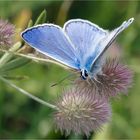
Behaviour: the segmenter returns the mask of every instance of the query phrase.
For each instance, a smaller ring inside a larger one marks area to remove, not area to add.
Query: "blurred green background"
[[[0,17],[3,19],[8,19],[11,23],[15,24],[17,30],[16,35],[16,40],[20,40],[19,32],[25,28],[26,28],[28,22],[31,17],[34,21],[45,8],[47,12],[47,18],[46,22],[58,24],[62,26],[66,20],[76,18],[86,19],[97,24],[103,28],[111,30],[120,25],[123,21],[133,17],[135,18],[134,23],[118,37],[116,43],[121,48],[117,49],[111,49],[109,54],[119,56],[124,60],[135,73],[132,87],[129,91],[128,96],[121,95],[119,99],[111,100],[112,108],[112,119],[109,124],[106,125],[102,132],[91,135],[90,139],[115,139],[140,139],[140,1],[71,1],[57,1],[51,0],[37,1],[27,1],[18,0],[14,1],[0,1]],[[73,135],[66,137],[60,134],[60,132],[55,132],[52,116],[52,110],[23,95],[7,85],[0,81],[0,138],[22,138],[27,139],[31,138],[60,139],[68,139],[79,138],[83,139],[86,137],[78,136],[73,136]],[[32,62],[16,70],[10,72],[9,75],[13,76],[20,75],[24,75],[28,77],[27,79],[19,81],[12,81],[13,83],[35,95],[45,100],[54,103],[59,94],[61,94],[63,86],[59,85],[52,88],[50,85],[60,80],[61,78],[66,76],[68,72],[59,66],[52,64],[44,64]]]

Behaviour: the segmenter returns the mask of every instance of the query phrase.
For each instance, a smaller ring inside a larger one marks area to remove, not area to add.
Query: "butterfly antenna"
[[[74,76],[74,74],[70,74],[68,75],[56,83],[51,85],[51,87],[53,87],[61,83],[65,80],[69,78],[70,77]]]

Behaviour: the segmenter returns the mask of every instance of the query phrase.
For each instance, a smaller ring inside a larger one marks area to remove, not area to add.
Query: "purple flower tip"
[[[0,19],[0,47],[8,47],[13,44],[13,34],[14,36],[15,29],[14,24],[13,26],[10,22],[9,24],[8,21]]]
[[[76,88],[74,88],[72,89],[64,92],[64,93],[57,103],[57,106],[59,109],[55,114],[54,116],[57,129],[61,129],[60,130],[62,133],[65,132],[67,136],[68,135],[72,132],[74,132],[76,134],[84,134],[88,136],[89,136],[90,132],[97,131],[101,129],[102,125],[103,124],[110,120],[111,114],[111,109],[106,99],[102,98],[101,98],[95,94],[90,93],[85,90],[80,90]]]

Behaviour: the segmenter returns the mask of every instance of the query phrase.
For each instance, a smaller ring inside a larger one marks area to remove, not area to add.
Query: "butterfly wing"
[[[23,32],[22,33],[21,35],[25,42],[38,51],[43,54],[64,65],[74,69],[79,69],[78,64],[79,66],[79,63],[75,54],[75,49],[73,45],[67,36],[59,26],[51,24],[42,24],[44,25],[40,25],[33,27],[29,28]]]
[[[134,18],[129,19],[128,21],[124,21],[119,27],[107,34],[105,38],[99,42],[99,46],[101,47],[96,48],[96,52],[98,52],[96,58],[93,60],[90,71],[92,74],[94,70],[95,72],[97,68],[98,69],[100,66],[102,60],[101,59],[102,56],[107,49],[112,43],[119,34],[125,29],[133,22]]]
[[[74,45],[76,49],[77,56],[80,62],[80,66],[81,70],[83,68],[90,69],[90,67],[93,61],[97,56],[98,55],[97,51],[98,43],[109,33],[105,30],[104,30],[98,26],[86,20],[78,19],[73,19],[75,20],[70,20],[67,22],[65,24],[63,28],[66,33],[69,37],[71,41]]]
[[[105,51],[112,43],[119,33],[120,33],[125,29],[132,23],[134,19],[132,18],[127,21],[123,22],[122,25],[111,32],[108,32],[108,31],[101,28],[95,24],[92,23],[86,20],[77,19],[75,20],[71,20],[65,23],[64,27],[63,28],[64,30],[68,35],[70,39],[73,43],[76,48],[76,50],[78,57],[80,61],[80,68],[86,69],[90,74],[94,76],[94,75],[98,73],[101,66],[101,57]]]

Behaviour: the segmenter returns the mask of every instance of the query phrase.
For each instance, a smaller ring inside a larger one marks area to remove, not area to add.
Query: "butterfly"
[[[23,40],[33,48],[43,54],[49,57],[53,60],[73,70],[79,71],[81,74],[82,79],[86,80],[88,76],[90,79],[94,78],[101,70],[101,65],[103,60],[103,56],[106,51],[118,35],[119,34],[131,24],[134,20],[134,18],[130,18],[128,21],[124,21],[120,26],[112,31],[105,30],[100,27],[97,25],[87,20],[79,19],[73,19],[66,22],[62,29],[60,26],[52,24],[43,24],[32,27],[27,29],[21,33]]]

